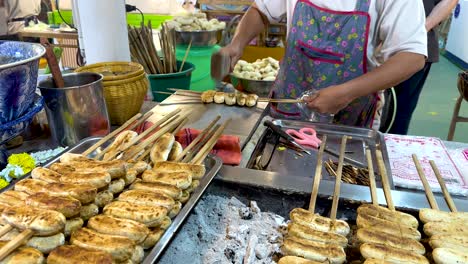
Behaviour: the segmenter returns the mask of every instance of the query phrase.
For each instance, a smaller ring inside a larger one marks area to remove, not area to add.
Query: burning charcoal
[[[236,255],[234,250],[230,248],[225,248],[224,253],[224,254],[229,261],[231,261],[231,263],[235,263],[235,259]]]
[[[251,209],[247,207],[244,207],[239,209],[239,213],[240,217],[244,220],[251,220],[253,217],[252,211]]]
[[[263,259],[269,256],[271,252],[270,251],[266,245],[262,244],[258,244],[255,249],[255,252],[257,259]]]
[[[280,242],[280,236],[276,235],[272,235],[268,237],[268,241],[271,243],[276,243]]]

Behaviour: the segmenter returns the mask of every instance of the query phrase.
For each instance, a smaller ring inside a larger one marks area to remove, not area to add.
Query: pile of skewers
[[[161,51],[162,59],[158,54],[153,39],[153,33],[151,25],[151,21],[149,21],[147,27],[142,23],[140,28],[128,26],[128,34],[130,45],[130,49],[132,60],[140,64],[144,67],[146,73],[151,74],[164,74],[173,73],[178,71],[175,50],[175,32],[173,29],[169,29],[165,24],[163,24],[159,33],[159,41],[161,45]]]
[[[468,229],[467,225],[468,217],[468,213],[464,212],[458,212],[439,170],[433,160],[429,162],[437,178],[446,201],[451,212],[446,212],[440,211],[436,200],[422,168],[416,155],[413,155],[413,159],[422,182],[431,208],[421,209],[419,213],[419,217],[424,224],[424,232],[429,238],[429,244],[433,250],[432,257],[435,263],[439,264],[468,263],[468,255],[467,251],[468,245]]]
[[[144,250],[153,247],[171,224],[172,219],[178,214],[205,173],[204,160],[222,133],[228,121],[221,125],[216,125],[220,117],[216,118],[184,151],[172,140],[173,136],[186,122],[188,114],[178,114],[181,110],[176,110],[157,121],[152,127],[138,136],[130,131],[146,120],[150,114],[143,117],[139,114],[81,154],[65,154],[60,157],[60,162],[52,164],[49,168],[37,167],[31,174],[32,178],[22,180],[16,183],[14,189],[0,194],[1,223],[0,236],[3,241],[0,251],[0,261],[19,261],[23,263],[42,263],[45,259],[44,254],[48,254],[47,263],[140,263],[144,256]],[[115,141],[94,159],[86,157],[116,135]],[[170,153],[174,149],[173,160],[169,161]],[[148,135],[158,127],[158,132]]]
[[[284,257],[279,260],[279,264],[300,263],[344,263],[346,260],[346,255],[344,249],[348,243],[347,236],[351,230],[347,222],[336,219],[340,191],[341,177],[347,136],[343,136],[340,152],[338,174],[335,183],[335,187],[330,218],[324,217],[314,213],[322,171],[322,159],[327,139],[325,135],[320,147],[311,198],[308,211],[301,208],[295,208],[290,213],[290,217],[291,221],[288,227],[288,233],[284,240],[282,248]]]
[[[369,180],[369,173],[367,169],[363,168],[357,168],[351,165],[345,165],[344,164],[343,169],[342,181],[345,183],[361,185],[368,186],[370,185]],[[336,172],[338,167],[337,163],[330,159],[330,160],[326,161],[325,163],[325,167],[328,173],[331,175],[336,177],[337,173]]]
[[[202,92],[193,91],[177,89],[173,89],[169,89],[170,90],[176,92],[173,94],[185,97],[192,100],[183,101],[178,103],[203,103],[208,104],[212,103],[221,104],[225,104],[231,106],[237,105],[238,106],[242,106],[253,107],[259,102],[284,103],[299,103],[304,101],[297,99],[283,99],[261,98],[254,94],[247,94],[240,92],[231,93],[221,92],[210,90]],[[172,95],[172,93],[159,91],[155,93],[168,94]]]
[[[376,150],[377,162],[382,180],[383,188],[388,208],[379,205],[377,195],[375,177],[370,149],[366,149],[366,154],[369,170],[369,174],[372,204],[364,204],[357,209],[358,214],[356,222],[358,227],[357,238],[361,244],[360,249],[361,255],[367,260],[363,263],[429,263],[425,256],[425,247],[420,243],[421,235],[417,229],[419,224],[418,220],[414,216],[402,212],[396,211],[394,206],[385,166],[383,160],[381,149]]]

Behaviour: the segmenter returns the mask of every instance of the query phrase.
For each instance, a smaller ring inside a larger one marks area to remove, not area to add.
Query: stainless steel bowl
[[[176,44],[179,45],[189,45],[190,41],[192,41],[192,46],[212,46],[217,44],[219,39],[221,38],[222,30],[217,30],[215,31],[176,31]]]
[[[242,92],[250,93],[254,93],[260,97],[265,97],[269,96],[270,92],[273,87],[274,81],[252,80],[240,78],[232,74],[230,76],[232,84],[234,88]]]

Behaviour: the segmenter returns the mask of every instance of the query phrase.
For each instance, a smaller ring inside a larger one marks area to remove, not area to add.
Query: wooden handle
[[[368,167],[369,177],[370,186],[371,194],[371,198],[373,205],[379,206],[378,200],[376,183],[374,171],[372,158],[371,151],[369,148],[366,148],[366,155]]]
[[[454,202],[447,188],[444,180],[437,166],[433,160],[432,161],[431,159],[430,164],[435,174],[441,188],[443,194],[448,206],[452,212],[456,212],[458,211]]]
[[[191,163],[194,164],[202,164],[205,158],[210,152],[215,145],[227,126],[231,120],[232,119],[227,119],[223,124],[215,133],[212,138],[208,141],[194,158]]]
[[[333,196],[332,207],[330,215],[330,217],[333,221],[336,220],[340,191],[341,181],[343,169],[343,165],[345,153],[348,136],[343,136],[342,139],[340,150],[339,160],[338,165],[337,172],[337,176],[335,180],[335,187]]]
[[[106,142],[118,134],[131,124],[136,120],[142,116],[143,115],[139,113],[137,114],[131,118],[121,126],[117,129],[112,132],[100,140],[92,146],[82,153],[82,155],[86,156],[90,154],[99,147]]]
[[[388,179],[388,175],[387,172],[383,158],[382,151],[379,149],[377,149],[376,152],[377,163],[381,177],[384,192],[387,203],[388,208],[393,211],[395,211],[395,207],[393,201],[390,187]]]
[[[434,196],[431,188],[428,182],[425,174],[422,168],[418,158],[416,154],[413,154],[412,157],[417,170],[417,171],[425,190],[426,196],[432,209],[439,210],[439,208],[436,200]]]
[[[0,237],[4,236],[7,233],[13,229],[13,226],[9,224],[8,224],[4,225],[4,226],[0,228]]]
[[[322,142],[318,153],[317,162],[314,179],[313,184],[313,186],[310,198],[309,207],[309,211],[313,213],[315,212],[315,207],[317,199],[319,187],[322,175],[323,157],[324,150],[326,146],[327,138],[325,134],[322,139]]]
[[[46,38],[40,38],[40,40],[41,44],[45,47],[46,51],[45,56],[47,60],[50,70],[52,74],[53,80],[57,88],[64,88],[65,86],[64,80],[59,67],[56,56],[55,55],[50,44]]]
[[[34,235],[34,231],[30,230],[31,229],[26,229],[21,233],[6,244],[0,249],[0,261],[2,260],[19,247],[21,246]]]
[[[219,114],[200,134],[188,145],[176,159],[175,162],[179,162],[188,152],[194,148],[197,144],[212,128],[219,120],[221,117]]]

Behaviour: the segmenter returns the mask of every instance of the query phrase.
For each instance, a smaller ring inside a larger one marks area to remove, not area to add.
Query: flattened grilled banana
[[[49,255],[47,259],[47,264],[65,264],[63,263],[72,264],[84,264],[82,263],[91,264],[113,264],[112,256],[108,253],[100,250],[95,250],[87,249],[74,245],[67,245],[58,247],[52,251]]]
[[[317,214],[312,213],[304,209],[300,208],[294,208],[290,213],[290,218],[293,222],[308,226],[316,230],[324,232],[330,232],[341,235],[347,236],[350,231],[350,227],[345,221],[339,220],[333,221],[329,218],[323,217]]]

